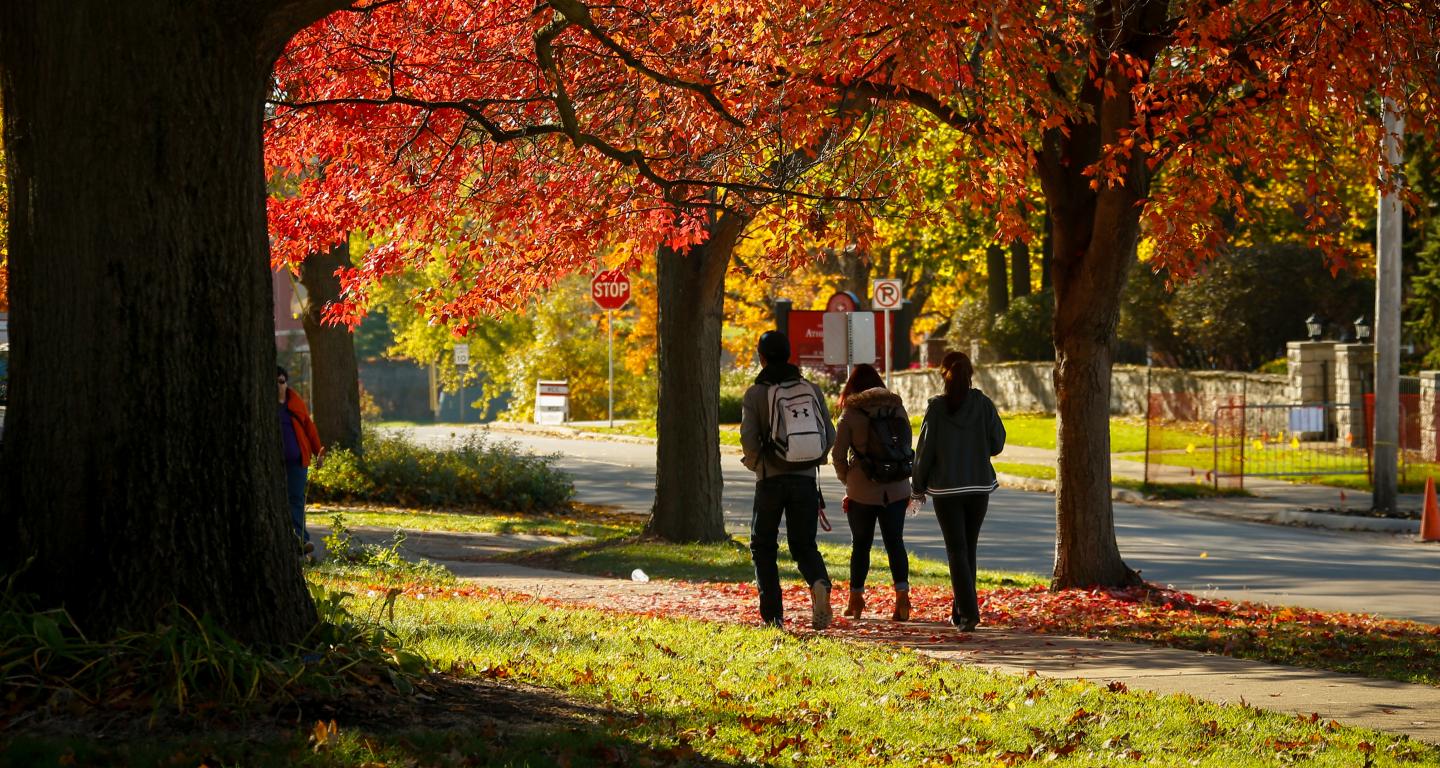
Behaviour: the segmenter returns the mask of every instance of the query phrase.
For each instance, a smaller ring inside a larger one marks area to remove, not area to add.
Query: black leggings
[[[979,532],[988,508],[989,494],[967,494],[934,498],[936,514],[944,538],[953,593],[952,619],[957,625],[968,622],[977,623],[980,619],[976,587],[976,556]]]

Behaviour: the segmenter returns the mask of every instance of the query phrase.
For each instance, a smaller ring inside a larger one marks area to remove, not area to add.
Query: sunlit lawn
[[[598,426],[584,426],[582,431],[600,434],[619,434],[646,437],[654,439],[657,435],[656,425],[654,419],[644,419],[618,424],[614,427]],[[740,446],[740,440],[738,424],[721,424],[719,430],[719,441],[721,445]]]
[[[1003,418],[1007,433],[1007,444],[1022,446],[1055,449],[1055,416],[1042,414],[1004,414]],[[1115,417],[1110,420],[1111,452],[1143,451],[1145,447],[1145,425],[1143,420]],[[613,427],[584,426],[583,431],[601,434],[623,434],[655,438],[656,434],[655,422],[652,418],[627,422]],[[720,440],[723,445],[739,445],[738,427],[734,425],[721,425]],[[917,435],[921,421],[921,416],[912,416],[912,426]]]
[[[602,537],[637,533],[644,522],[643,517],[612,512],[582,505],[574,505],[568,513],[517,514],[505,512],[432,510],[396,507],[327,505],[315,504],[308,507],[307,514],[312,521],[328,523],[334,514],[342,514],[346,526],[447,532]]]
[[[1243,489],[1226,487],[1216,488],[1212,485],[1200,483],[1147,483],[1142,481],[1119,477],[1111,477],[1112,486],[1140,492],[1148,498],[1181,500],[1185,499],[1223,497],[1249,497],[1254,495]],[[1058,474],[1054,466],[1006,462],[994,462],[994,468],[999,473],[1040,480],[1054,480]]]
[[[609,614],[493,599],[440,598],[399,603],[398,632],[440,663],[483,676],[498,676],[558,689],[601,707],[620,706],[634,715],[611,726],[630,741],[732,764],[855,765],[920,765],[924,764],[1011,765],[1037,760],[1065,765],[1106,766],[1132,762],[1184,765],[1257,766],[1299,761],[1309,765],[1420,764],[1440,759],[1436,748],[1360,730],[1238,706],[1221,706],[1188,698],[1113,691],[1094,683],[1005,675],[933,660],[910,651],[821,637],[799,637],[754,627]],[[563,745],[553,757],[561,764],[590,757]]]

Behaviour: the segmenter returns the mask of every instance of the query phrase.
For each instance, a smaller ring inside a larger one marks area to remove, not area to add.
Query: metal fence
[[[1348,475],[1369,476],[1371,471],[1371,413],[1362,404],[1319,403],[1298,405],[1265,405],[1237,404],[1217,407],[1213,418],[1212,479],[1215,486],[1228,485],[1243,487],[1245,477],[1272,477],[1302,480],[1310,477]]]

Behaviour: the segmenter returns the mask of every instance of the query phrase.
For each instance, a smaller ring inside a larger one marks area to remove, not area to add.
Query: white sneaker
[[[812,628],[818,630],[825,630],[831,623],[833,614],[830,602],[830,588],[826,583],[817,581],[811,588],[812,602]]]

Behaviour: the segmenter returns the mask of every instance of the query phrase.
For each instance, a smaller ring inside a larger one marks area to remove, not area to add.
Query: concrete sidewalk
[[[843,628],[828,629],[825,635],[862,642],[886,642],[905,646],[926,655],[956,663],[973,664],[1012,674],[1037,673],[1046,677],[1120,683],[1130,689],[1185,695],[1221,703],[1240,703],[1277,712],[1336,720],[1347,725],[1376,729],[1440,745],[1440,688],[1276,665],[1202,653],[1074,637],[1033,634],[988,626],[964,635],[946,624],[913,621],[902,627],[881,619],[861,619],[868,631],[850,634]],[[464,581],[515,594],[603,609],[628,602],[653,600],[658,610],[678,597],[704,600],[699,590],[689,584],[659,581],[645,583],[524,567],[486,560],[495,553],[538,547],[556,540],[552,537],[411,532],[404,546],[406,555],[444,564]],[[388,531],[357,529],[357,534],[366,539],[388,539]]]

